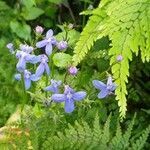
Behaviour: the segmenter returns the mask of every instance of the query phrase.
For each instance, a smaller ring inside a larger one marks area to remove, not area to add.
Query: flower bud
[[[42,34],[44,30],[41,26],[36,26],[35,30],[37,34]]]
[[[75,66],[71,66],[68,70],[68,72],[72,75],[76,75],[78,71],[78,70]]]
[[[123,56],[122,55],[118,55],[116,59],[117,59],[118,62],[121,62],[123,60]]]
[[[21,79],[21,74],[15,74],[14,77],[17,81],[20,81]]]
[[[57,48],[60,50],[66,49],[68,47],[68,43],[65,41],[59,41],[61,42],[57,43]]]
[[[14,47],[12,43],[9,43],[5,46],[10,50],[8,51],[12,54],[16,53],[14,51]]]

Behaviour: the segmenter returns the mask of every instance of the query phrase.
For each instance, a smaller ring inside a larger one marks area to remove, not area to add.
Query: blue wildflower
[[[32,55],[23,51],[17,51],[16,56],[19,60],[16,66],[18,71],[21,72],[23,72],[26,68],[26,63],[29,62],[33,64],[34,64],[40,61],[40,58],[38,56]]]
[[[61,41],[57,43],[57,47],[59,50],[63,50],[67,48],[68,47],[68,43],[65,41]]]
[[[60,80],[58,81],[52,79],[51,81],[51,85],[47,86],[44,90],[46,91],[50,91],[54,93],[59,93],[59,89],[58,89],[62,82]]]
[[[55,45],[56,43],[56,41],[53,35],[53,30],[49,29],[51,30],[48,30],[46,34],[46,38],[43,40],[36,43],[36,47],[39,48],[45,47],[45,52],[48,56],[51,55],[52,51],[52,45]]]
[[[29,89],[31,85],[31,81],[38,81],[40,78],[36,76],[34,75],[36,74],[30,74],[32,73],[27,70],[24,70],[24,79],[25,89],[28,90]]]
[[[36,74],[37,77],[41,77],[46,70],[47,75],[51,74],[50,73],[50,70],[48,64],[47,65],[48,61],[48,57],[44,54],[41,55],[39,55],[38,58],[40,58],[40,62],[39,60],[40,63],[36,70],[35,76]]]
[[[26,44],[20,44],[20,50],[22,50],[24,52],[28,53],[28,54],[32,52],[34,49],[33,47]]]
[[[66,84],[64,94],[53,94],[51,98],[54,102],[65,102],[65,112],[70,113],[74,110],[74,101],[79,101],[85,98],[86,94],[86,92],[82,91],[76,92],[71,88],[67,85]]]
[[[105,84],[102,82],[98,80],[93,80],[93,84],[95,88],[101,90],[99,94],[98,93],[98,98],[101,98],[99,99],[106,97],[108,95],[112,94],[112,93],[116,88],[116,87],[115,83],[112,82],[112,78],[113,77],[109,76],[107,82],[107,84]]]
[[[10,50],[8,51],[12,54],[16,53],[14,51],[14,47],[12,43],[9,43],[5,46]]]

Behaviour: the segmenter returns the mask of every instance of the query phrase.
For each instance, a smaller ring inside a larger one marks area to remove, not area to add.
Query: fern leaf
[[[133,143],[132,144],[131,149],[134,150],[139,150],[143,149],[145,143],[147,139],[149,134],[150,134],[150,126],[148,126],[143,132],[141,136]]]

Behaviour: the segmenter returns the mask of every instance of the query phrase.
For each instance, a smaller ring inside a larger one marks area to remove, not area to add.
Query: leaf
[[[59,4],[63,3],[64,0],[47,0],[50,2],[55,4]]]
[[[25,8],[22,14],[23,17],[27,20],[33,20],[37,18],[45,12],[42,10],[42,9],[34,7],[30,8],[30,10],[26,9]],[[32,11],[31,12],[31,10],[32,10]]]
[[[79,39],[80,33],[78,31],[74,30],[70,30],[69,32],[68,30],[68,36],[67,34],[68,42],[69,46],[74,46],[78,39]],[[56,39],[60,41],[63,40],[64,40],[65,36],[66,36],[66,32],[64,31],[62,32],[58,34],[57,33]]]
[[[53,60],[54,64],[58,67],[65,68],[63,67],[68,67],[69,64],[71,64],[72,56],[68,55],[70,54],[60,53],[56,53],[55,55],[54,53]]]
[[[26,40],[30,40],[31,39],[31,35],[29,34],[31,34],[31,30],[30,26],[24,23],[24,24],[19,23],[21,22],[15,21],[11,21],[10,23],[10,27],[12,31],[13,32],[19,37]]]
[[[29,9],[34,6],[36,5],[36,4],[35,0],[22,0],[22,4],[28,9]]]

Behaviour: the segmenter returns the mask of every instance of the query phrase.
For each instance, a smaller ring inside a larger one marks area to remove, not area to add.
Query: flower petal
[[[36,43],[36,47],[39,48],[46,46],[47,42],[48,44],[47,40],[43,40],[41,41],[40,41]]]
[[[102,90],[106,88],[106,84],[105,84],[102,82],[98,80],[93,80],[93,82],[92,82],[94,87],[97,89]]]
[[[53,30],[51,29],[47,31],[46,36],[47,39],[52,37],[53,35]]]
[[[98,98],[102,99],[102,98],[106,97],[109,93],[109,91],[107,90],[101,90],[99,94],[98,93]]]
[[[29,79],[25,78],[24,80],[25,84],[25,89],[28,90],[30,88],[31,84],[31,80],[28,78]]]
[[[74,110],[74,101],[72,100],[66,100],[65,103],[65,112],[70,113]]]
[[[53,44],[49,43],[46,45],[45,52],[48,56],[51,55],[52,51],[52,45]]]
[[[44,64],[40,63],[40,64],[37,68],[35,74],[37,77],[41,77],[43,74],[45,69]]]
[[[22,57],[21,57],[18,62],[16,66],[18,71],[21,72],[23,72],[25,70],[26,66],[26,62],[24,58]]]
[[[80,92],[77,92],[73,94],[73,98],[74,100],[79,101],[85,98],[86,94],[86,92],[82,91],[78,91]]]
[[[51,98],[53,101],[57,102],[61,102],[65,101],[66,97],[64,94],[53,94]]]
[[[48,86],[45,88],[43,89],[46,91],[50,91],[54,93],[58,93],[58,88],[51,85],[49,86]]]
[[[41,78],[39,77],[34,74],[33,73],[30,77],[31,80],[33,81],[37,81]]]
[[[45,65],[45,69],[48,76],[50,73],[50,69],[47,63],[43,64]]]

